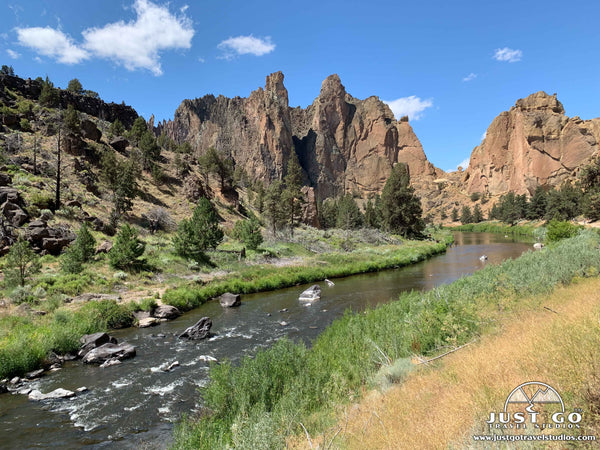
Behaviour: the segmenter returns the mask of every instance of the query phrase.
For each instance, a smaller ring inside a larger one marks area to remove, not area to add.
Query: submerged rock
[[[120,344],[106,343],[92,350],[83,357],[83,362],[89,364],[101,364],[111,359],[121,360],[131,358],[136,355],[135,347],[129,344],[124,343]]]
[[[319,285],[313,285],[313,286],[309,288],[302,292],[299,298],[300,301],[310,301],[308,302],[319,300],[321,297],[321,289]]]
[[[220,299],[220,303],[222,307],[236,307],[241,305],[241,299],[239,294],[225,293],[221,295]]]
[[[46,394],[41,393],[39,390],[32,390],[28,396],[30,400],[39,401],[43,400],[54,399],[69,398],[75,396],[75,392],[60,388],[57,389]]]
[[[186,338],[192,340],[196,340],[203,339],[209,336],[209,332],[212,325],[211,319],[207,317],[203,317],[195,324],[187,328],[184,332],[179,335],[179,338]]]

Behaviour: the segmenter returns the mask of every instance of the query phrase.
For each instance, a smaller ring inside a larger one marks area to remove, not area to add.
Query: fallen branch
[[[545,306],[543,308],[556,314],[560,314],[559,313]]]
[[[433,361],[441,358],[457,351],[475,342],[476,341],[472,341],[463,345],[453,349],[445,353],[432,358],[427,360],[428,359],[423,359],[419,358],[420,360],[421,361],[417,364],[427,364]]]

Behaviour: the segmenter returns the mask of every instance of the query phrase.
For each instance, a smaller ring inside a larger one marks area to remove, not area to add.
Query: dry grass
[[[600,330],[598,324],[600,292],[600,279],[594,278],[559,289],[549,297],[537,297],[529,300],[514,315],[501,317],[502,325],[497,333],[485,337],[478,342],[416,371],[401,386],[395,386],[384,394],[374,391],[367,393],[361,402],[345,409],[339,416],[338,425],[328,431],[327,435],[311,439],[313,446],[328,447],[332,436],[340,430],[331,446],[353,449],[425,449],[483,447],[473,445],[471,434],[486,433],[485,423],[491,411],[501,410],[506,397],[514,387],[526,381],[537,380],[548,383],[560,392],[568,409],[580,406],[584,411],[582,434],[600,434],[599,418],[600,398],[600,356],[596,351],[600,343]],[[308,447],[308,441],[295,441],[297,447]],[[545,305],[559,314],[545,310]]]

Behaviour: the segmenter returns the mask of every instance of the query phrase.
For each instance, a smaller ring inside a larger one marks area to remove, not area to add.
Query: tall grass
[[[117,304],[114,300],[91,301],[77,311],[73,311],[64,307],[57,310],[43,318],[35,320],[31,318],[12,316],[0,318],[0,379],[17,375],[36,369],[44,365],[48,356],[52,352],[59,354],[76,352],[80,346],[79,339],[82,335],[110,329],[130,326],[133,322],[133,317],[128,307],[122,304]]]
[[[466,224],[458,226],[448,227],[446,228],[454,231],[475,232],[485,232],[503,234],[515,236],[536,236],[539,232],[540,227],[537,227],[533,225],[516,225],[512,226],[499,222],[480,222],[482,223],[470,224]]]
[[[282,340],[270,349],[261,351],[253,358],[246,357],[237,368],[227,364],[211,367],[211,383],[202,391],[207,413],[203,419],[188,417],[176,430],[176,448],[224,448],[232,445],[257,448],[254,439],[267,435],[273,447],[284,446],[287,435],[302,432],[301,424],[314,429],[324,426],[320,422],[329,407],[354,397],[382,366],[382,354],[392,360],[409,357],[413,353],[430,354],[439,349],[464,343],[488,326],[489,309],[510,309],[523,297],[552,291],[556,285],[569,283],[575,277],[596,275],[600,266],[599,236],[589,231],[541,252],[531,252],[497,266],[489,266],[471,276],[427,292],[402,294],[399,300],[359,314],[348,313],[336,321],[307,349],[303,344]]]

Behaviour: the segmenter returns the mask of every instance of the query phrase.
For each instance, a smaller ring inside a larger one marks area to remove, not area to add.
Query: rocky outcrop
[[[25,231],[25,237],[31,244],[33,249],[38,252],[44,251],[51,254],[56,255],[60,254],[62,250],[75,240],[76,236],[71,230],[65,227],[49,227],[46,222],[41,220],[37,220],[29,223]]]
[[[138,115],[134,109],[123,104],[107,103],[100,99],[89,96],[76,94],[62,89],[57,89],[59,106],[65,110],[70,103],[79,111],[98,118],[111,122],[117,119],[127,128],[131,126]],[[39,80],[23,79],[18,77],[5,75],[0,75],[0,101],[7,104],[12,100],[7,96],[2,96],[6,89],[17,92],[25,98],[29,100],[38,100],[42,89],[42,84]]]
[[[517,101],[514,107],[496,117],[488,129],[484,140],[473,152],[463,179],[468,193],[487,192],[493,195],[512,191],[518,194],[532,194],[539,185],[555,187],[576,174],[580,167],[588,163],[592,157],[598,154],[600,138],[600,119],[596,119],[584,121],[577,117],[570,118],[565,115],[563,106],[554,95],[549,95],[544,92],[538,92]]]
[[[173,121],[163,122],[155,128],[156,133],[166,132],[177,143],[189,142],[198,156],[212,147],[233,160],[236,167],[243,167],[251,178],[269,183],[283,177],[292,151],[296,152],[304,172],[305,184],[314,189],[313,198],[322,199],[348,192],[357,193],[365,198],[371,195],[380,193],[394,164],[405,161],[408,165],[415,184],[433,182],[439,171],[428,162],[421,145],[407,120],[396,121],[389,107],[375,96],[362,101],[349,96],[337,75],[330,76],[323,82],[320,94],[307,109],[289,107],[287,91],[283,83],[284,77],[280,71],[267,76],[265,88],[252,92],[248,98],[229,98],[210,95],[194,100],[185,100],[177,110]],[[316,216],[309,211],[306,219],[313,221]]]

